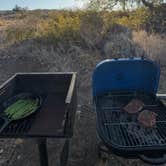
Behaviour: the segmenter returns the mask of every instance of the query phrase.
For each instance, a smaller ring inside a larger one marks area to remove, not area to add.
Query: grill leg
[[[48,158],[47,149],[47,145],[46,138],[41,138],[43,139],[38,139],[37,141],[39,153],[40,161],[40,166],[48,166]]]
[[[69,152],[69,147],[70,141],[71,140],[67,139],[66,140],[63,147],[60,158],[60,166],[66,166],[67,164]]]

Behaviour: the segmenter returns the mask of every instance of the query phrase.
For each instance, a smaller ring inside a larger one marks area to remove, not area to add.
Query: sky
[[[83,4],[83,1],[79,0],[0,0],[0,10],[9,10],[13,9],[16,4],[19,6],[24,7],[28,7],[28,9],[54,9],[71,8],[82,8]]]

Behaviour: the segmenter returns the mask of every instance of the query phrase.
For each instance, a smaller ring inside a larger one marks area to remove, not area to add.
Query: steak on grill
[[[156,124],[156,120],[157,114],[154,112],[147,110],[142,110],[144,111],[140,112],[137,119],[141,125],[142,124],[144,127],[148,128],[149,127],[154,127]]]
[[[130,114],[139,112],[144,106],[144,103],[140,100],[136,99],[132,99],[123,109],[127,112],[130,113]]]

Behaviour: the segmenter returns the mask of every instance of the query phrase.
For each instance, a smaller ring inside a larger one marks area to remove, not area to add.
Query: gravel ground
[[[4,82],[9,77],[16,72],[28,72],[32,71],[35,72],[40,71],[44,72],[51,71],[78,71],[78,105],[75,126],[74,135],[71,141],[69,160],[68,165],[71,166],[95,166],[99,165],[97,152],[97,143],[98,141],[95,126],[95,114],[92,110],[91,89],[91,77],[92,71],[97,63],[103,59],[97,52],[93,53],[89,53],[85,50],[78,47],[71,47],[70,50],[66,50],[61,47],[57,49],[51,46],[47,47],[42,45],[38,45],[30,41],[25,42],[18,45],[14,45],[7,49],[0,49],[0,83]],[[24,140],[20,139],[0,139],[0,166],[39,166],[39,161],[37,147],[35,142],[31,139]],[[59,160],[58,160],[62,147],[64,140],[47,139],[49,159],[50,166],[59,165]],[[138,160],[130,160],[121,158],[111,154],[110,159],[108,165],[116,166],[120,166],[129,165],[133,166],[148,165]],[[163,82],[160,86],[160,91],[164,87],[166,87]],[[164,80],[165,74],[163,71],[161,79]]]

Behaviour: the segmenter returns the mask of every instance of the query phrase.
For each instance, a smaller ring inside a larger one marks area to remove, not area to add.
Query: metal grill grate
[[[152,96],[140,93],[129,93],[127,94],[110,94],[99,97],[97,101],[97,115],[100,131],[101,133],[105,138],[107,142],[116,145],[126,148],[132,148],[137,147],[141,148],[155,146],[166,146],[166,110],[164,106],[162,105]],[[125,106],[133,97],[135,97],[142,100],[145,104],[145,108],[149,110],[157,113],[157,119],[156,126],[153,128],[145,128],[140,125],[137,120],[137,117],[138,113],[134,114],[129,114],[121,109]]]
[[[2,138],[4,135],[5,137],[8,136],[10,137],[10,135],[14,136],[15,135],[20,135],[20,134],[24,136],[30,128],[32,123],[34,119],[34,116],[33,115],[27,118],[21,119],[23,120],[15,121],[11,122],[11,124],[7,126],[1,134]],[[0,120],[0,124],[1,124],[5,123],[3,121],[5,120],[1,119]]]

